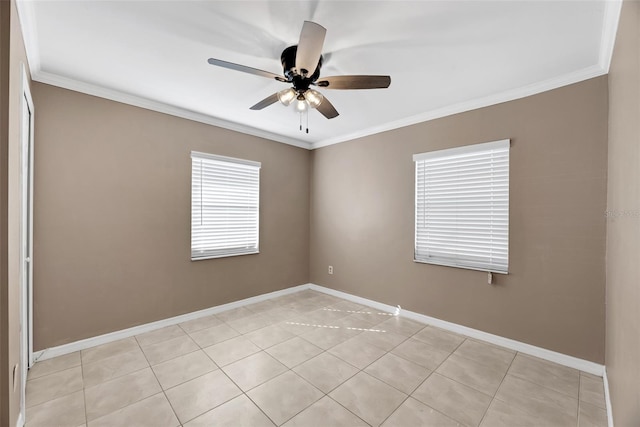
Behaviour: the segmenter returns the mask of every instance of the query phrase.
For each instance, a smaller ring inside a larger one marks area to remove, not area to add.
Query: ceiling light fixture
[[[302,130],[302,114],[307,113],[307,126],[306,131],[308,134],[308,112],[310,108],[315,109],[319,107],[322,104],[324,97],[321,93],[313,89],[297,90],[297,92],[294,88],[290,88],[277,92],[277,98],[283,105],[288,106],[294,103],[295,110],[300,114],[300,130]]]
[[[297,111],[302,113],[308,110],[309,105],[303,94],[299,94],[297,97],[297,101],[295,106]]]
[[[302,117],[303,113],[306,113],[306,118],[307,122],[306,133],[309,133],[308,124],[308,112],[310,108],[315,109],[321,105],[324,99],[323,95],[317,91],[312,89],[298,90],[297,92],[293,89],[289,89],[277,93],[277,96],[281,103],[286,106],[290,105],[295,98],[295,110],[300,113],[300,129],[302,132]]]
[[[305,91],[304,96],[310,107],[315,109],[316,108],[321,104],[324,98],[322,94],[321,93],[317,91],[312,89],[307,89],[309,90]]]
[[[250,110],[260,110],[279,101],[286,106],[293,103],[297,112],[307,114],[307,123],[309,109],[315,109],[328,119],[332,119],[340,115],[328,99],[317,91],[310,88],[311,85],[325,89],[380,89],[389,87],[391,80],[389,75],[344,75],[319,78],[323,61],[322,51],[327,29],[314,22],[304,21],[298,44],[289,46],[283,50],[280,59],[283,69],[282,75],[258,69],[213,58],[208,59],[209,64],[233,70],[260,76],[273,80],[291,85],[289,89],[278,91],[252,106]],[[302,117],[300,117],[301,127],[302,131]]]
[[[290,89],[278,92],[278,98],[283,105],[287,106],[291,104],[294,99],[296,99],[295,107],[298,112],[302,112],[307,111],[309,107],[315,109],[321,104],[324,99],[323,95],[317,91],[312,89],[308,89],[305,91],[296,94],[295,90]]]
[[[281,91],[277,93],[277,96],[279,100],[282,104],[286,106],[290,105],[293,100],[296,99],[297,94],[295,90],[293,88],[289,88]]]

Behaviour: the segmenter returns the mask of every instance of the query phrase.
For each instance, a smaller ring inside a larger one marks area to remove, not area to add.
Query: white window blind
[[[415,261],[501,273],[508,273],[509,217],[509,139],[414,155],[416,168]]]
[[[258,253],[259,229],[259,175],[261,164],[256,162],[196,152],[192,152],[191,243],[191,260]]]

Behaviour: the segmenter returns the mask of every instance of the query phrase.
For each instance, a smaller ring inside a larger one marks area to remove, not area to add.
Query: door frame
[[[34,108],[26,66],[23,62],[21,69],[20,116],[20,213],[21,219],[20,230],[20,262],[21,268],[20,272],[21,318],[20,346],[21,354],[20,362],[22,366],[21,373],[21,417],[24,422],[26,402],[26,389],[27,373],[33,362],[33,211],[34,145]],[[29,112],[29,128],[28,135],[24,135],[25,120],[24,111],[25,106]],[[26,172],[24,169],[26,153],[28,155]],[[29,274],[25,277],[25,268]]]

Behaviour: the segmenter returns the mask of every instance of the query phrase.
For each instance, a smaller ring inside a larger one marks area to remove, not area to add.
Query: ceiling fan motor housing
[[[283,68],[284,75],[292,82],[295,89],[300,93],[306,91],[312,83],[316,81],[319,77],[323,59],[321,55],[317,66],[311,75],[307,70],[299,70],[300,72],[296,69],[296,62],[297,44],[286,48],[282,53],[281,57],[281,61]]]

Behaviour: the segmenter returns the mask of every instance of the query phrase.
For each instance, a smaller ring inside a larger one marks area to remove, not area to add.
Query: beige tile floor
[[[602,378],[401,318],[314,291],[303,291],[36,363],[29,373],[27,388],[27,426],[186,426],[408,426],[607,426]]]

